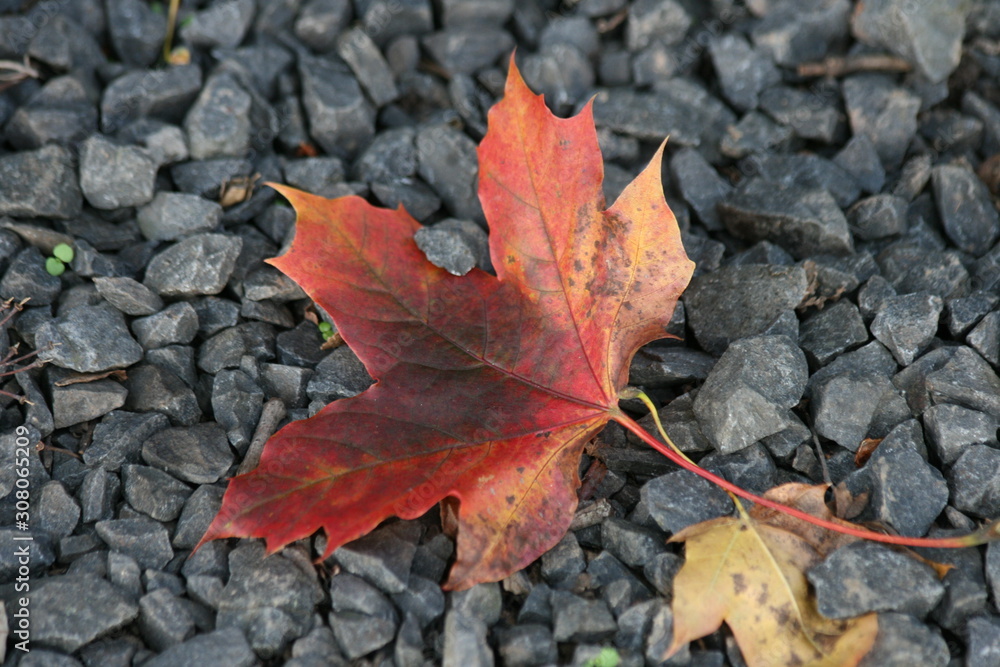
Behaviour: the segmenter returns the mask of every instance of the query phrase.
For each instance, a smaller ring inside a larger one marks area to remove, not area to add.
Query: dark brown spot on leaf
[[[743,593],[746,589],[746,584],[744,575],[741,573],[733,573],[731,576],[733,583],[734,591],[737,595]]]

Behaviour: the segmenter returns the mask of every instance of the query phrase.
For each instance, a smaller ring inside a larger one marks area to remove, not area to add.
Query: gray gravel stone
[[[978,355],[967,347],[959,347],[954,352],[952,357],[945,362],[943,366],[928,373],[926,377],[926,388],[933,403],[953,403],[984,412],[1000,420],[1000,379],[991,367]]]
[[[229,442],[240,451],[244,451],[249,445],[261,413],[264,399],[264,393],[247,374],[240,370],[223,370],[216,375],[212,387],[212,405],[215,418],[219,425],[226,430]]]
[[[104,416],[99,424],[95,427],[91,444],[84,450],[83,459],[88,466],[98,465],[109,471],[117,471],[123,463],[139,463],[142,443],[154,433],[169,426],[167,418],[159,413],[138,414],[121,411],[113,411]]]
[[[178,517],[191,492],[189,487],[163,471],[148,466],[124,464],[122,470],[124,497],[134,509],[162,522],[172,521]]]
[[[470,220],[483,220],[483,215],[476,188],[478,169],[475,144],[463,133],[446,125],[433,125],[419,129],[415,142],[417,153],[419,174],[437,194],[455,217]]]
[[[848,210],[847,219],[852,232],[856,238],[864,240],[873,240],[898,235],[904,232],[906,228],[906,202],[903,198],[887,193],[875,195],[859,201]]]
[[[950,553],[928,552],[932,558],[937,558],[939,562],[953,566],[941,580],[945,588],[944,596],[930,617],[943,628],[959,633],[965,630],[970,619],[988,612],[988,591],[984,575],[982,554],[976,550],[951,550]],[[971,521],[962,528],[945,531],[931,530],[932,535],[941,537],[963,534],[974,527]]]
[[[951,404],[943,403],[930,407],[922,414],[930,445],[942,463],[947,464],[954,463],[969,446],[975,444],[983,444],[997,447],[997,434],[998,422],[996,418],[978,411]]]
[[[866,134],[874,144],[884,166],[888,169],[894,169],[899,166],[916,131],[916,115],[920,107],[920,99],[905,89],[895,87],[885,76],[874,74],[859,74],[846,78],[843,83],[843,92],[852,131],[855,135]]]
[[[375,107],[381,107],[395,99],[399,94],[389,66],[376,44],[363,28],[353,28],[341,33],[337,42],[337,52],[350,67]]]
[[[906,161],[902,168],[892,189],[892,193],[912,202],[923,191],[931,176],[932,163],[929,154],[918,154]]]
[[[225,433],[217,424],[209,422],[188,426],[174,427],[157,432],[145,441],[142,448],[142,457],[146,463],[167,472],[181,480],[197,484],[212,484],[222,477],[232,464],[234,458],[226,439]]]
[[[740,340],[731,344],[713,368],[694,401],[693,409],[704,434],[720,453],[731,453],[744,448],[764,437],[780,432],[792,424],[787,410],[797,404],[801,398],[808,378],[808,368],[805,357],[797,345],[784,336],[764,336]]]
[[[38,357],[47,360],[57,366],[81,372],[99,372],[130,366],[142,358],[142,350],[127,330],[124,319],[119,311],[107,306],[84,306],[72,309],[68,313],[43,324],[36,334],[36,348],[42,351]]]
[[[146,354],[146,359],[149,363],[160,367],[172,373],[181,379],[187,385],[192,388],[196,387],[198,383],[194,358],[194,350],[191,346],[177,345],[171,345],[160,348],[149,350]]]
[[[196,65],[181,65],[159,70],[130,71],[112,81],[105,89],[101,101],[101,129],[108,134],[118,131],[135,119],[149,116],[172,122],[178,122],[202,88],[202,70]]]
[[[198,314],[199,328],[199,333],[207,338],[224,329],[235,326],[238,320],[240,308],[231,301],[217,297],[209,296],[194,300],[190,302]]]
[[[966,337],[966,342],[994,367],[1000,366],[1000,310],[985,315],[980,322]]]
[[[768,7],[762,20],[756,24],[751,33],[754,43],[763,51],[770,54],[777,64],[792,67],[804,62],[821,60],[835,42],[842,40],[846,36],[851,6],[846,0],[834,0],[820,3],[783,3]]]
[[[693,20],[685,10],[681,3],[671,0],[664,2],[656,0],[639,0],[630,5],[626,22],[625,40],[627,48],[634,52],[644,49],[656,39],[670,45],[682,41]]]
[[[843,352],[868,341],[868,333],[857,306],[845,299],[816,313],[800,325],[799,345],[813,361],[819,365],[824,365]]]
[[[93,135],[83,143],[80,155],[80,187],[89,204],[99,209],[114,209],[145,204],[153,198],[157,165],[146,150],[137,147],[117,145],[99,135]]]
[[[792,136],[791,130],[785,126],[777,124],[763,114],[756,111],[750,111],[734,125],[729,127],[720,144],[720,150],[725,156],[737,159],[756,154],[779,150],[787,144]]]
[[[932,403],[926,381],[927,376],[942,369],[945,365],[953,359],[961,348],[954,346],[944,346],[939,348],[932,350],[916,360],[913,364],[902,370],[893,377],[892,381],[905,398],[910,409],[913,414],[922,414]],[[955,402],[950,400],[942,400],[943,404]]]
[[[398,623],[391,619],[363,614],[351,611],[341,612],[333,611],[329,617],[334,636],[341,650],[348,659],[355,660],[367,654],[374,652],[390,643],[396,634]]]
[[[609,516],[601,525],[601,539],[604,549],[627,565],[634,567],[640,567],[667,549],[662,535],[652,530],[637,526],[625,520]]]
[[[871,472],[872,497],[870,505],[878,519],[890,525],[901,534],[909,536],[924,536],[934,521],[948,503],[948,486],[940,472],[926,461],[926,451],[922,430],[916,420],[908,420],[895,427],[882,441],[870,459],[867,467]],[[908,491],[918,487],[921,493],[914,495]]]
[[[234,48],[240,44],[253,21],[256,7],[254,0],[225,0],[214,3],[206,9],[193,14],[180,28],[180,36],[187,43],[195,47],[208,50],[218,47]]]
[[[96,419],[123,406],[126,400],[127,390],[118,382],[108,379],[58,386],[57,382],[65,379],[73,374],[53,366],[48,373],[52,385],[50,389],[53,420],[53,427],[58,429]]]
[[[971,667],[988,667],[996,662],[1000,654],[1000,618],[995,615],[973,618],[969,620],[965,633],[967,638],[968,652],[966,656],[966,666]]]
[[[699,85],[688,79],[674,78],[669,87],[656,88],[652,93],[636,92],[630,89],[598,90],[594,102],[594,115],[597,128],[605,128],[643,140],[660,142],[669,134],[671,143],[680,147],[698,147],[710,162],[716,157],[714,153],[728,127],[736,123],[736,117],[729,108]]]
[[[331,198],[337,196],[342,189],[345,174],[343,161],[335,157],[314,157],[298,159],[286,162],[284,167],[285,181],[290,185],[320,196]]]
[[[477,26],[500,25],[506,22],[514,10],[515,4],[512,0],[444,0],[440,3],[443,25],[450,26],[472,25]]]
[[[443,667],[462,667],[466,665],[478,665],[484,667],[492,667],[494,663],[494,655],[486,639],[487,627],[482,621],[474,617],[464,615],[452,609],[445,617],[442,663]]]
[[[198,667],[211,664],[239,667],[250,667],[259,663],[243,633],[238,628],[221,628],[211,632],[196,636],[180,644],[174,645],[158,655],[154,656],[144,664],[150,667]]]
[[[821,563],[807,572],[807,577],[816,590],[818,609],[827,618],[847,618],[873,611],[894,611],[922,617],[937,605],[944,593],[944,587],[931,567],[912,557],[876,543],[860,541],[836,550]]]
[[[210,78],[185,117],[183,127],[188,137],[188,144],[191,158],[198,160],[223,157],[243,157],[250,147],[252,97],[237,83],[235,78],[227,73],[220,73]]]
[[[570,531],[555,545],[548,551],[541,556],[541,574],[544,580],[552,586],[557,588],[561,587],[572,588],[575,584],[577,576],[586,569],[586,562],[584,554],[574,533]]]
[[[944,667],[949,663],[950,653],[947,644],[938,630],[929,627],[908,614],[888,612],[878,616],[879,630],[875,643],[871,650],[859,663],[860,667],[910,667],[917,664],[929,667]]]
[[[44,306],[54,303],[62,288],[62,281],[57,277],[50,275],[45,268],[45,260],[36,247],[28,247],[16,254],[0,283],[0,297],[20,301],[30,298],[30,303],[37,306]]]
[[[688,321],[700,345],[713,354],[721,354],[732,341],[763,333],[783,314],[798,306],[806,294],[807,283],[805,272],[801,267],[750,265],[744,266],[723,267],[716,271],[693,279],[683,297]]]
[[[552,108],[559,109],[573,105],[593,87],[594,81],[593,69],[588,57],[581,48],[574,44],[561,41],[546,41],[539,52],[527,56],[521,65],[524,78],[532,90],[544,95],[546,101]],[[463,100],[458,106],[462,108],[475,109],[474,105]],[[481,106],[489,106],[488,98]],[[590,26],[589,21],[582,19],[584,24]],[[550,23],[550,28],[561,24]]]
[[[393,524],[379,529],[334,551],[333,558],[348,572],[366,579],[385,592],[395,594],[404,592],[407,588],[411,566],[416,550],[416,536],[412,530],[418,527],[405,524]]]
[[[172,542],[173,546],[178,549],[191,549],[198,543],[217,513],[221,504],[223,489],[214,486],[202,485],[197,488],[188,497],[181,511],[174,534]],[[205,545],[202,549],[207,549],[209,545]]]
[[[308,119],[310,136],[329,154],[340,157],[351,157],[370,140],[374,133],[375,112],[365,98],[355,77],[343,67],[321,59],[307,59],[300,63],[300,75],[302,82],[302,103]]]
[[[658,600],[648,600],[634,605],[623,612],[618,618],[618,631],[615,636],[614,645],[620,649],[641,653],[644,647],[646,637],[649,633],[652,619],[662,602]]]
[[[797,187],[812,190],[827,190],[840,207],[846,208],[856,200],[860,193],[860,188],[853,177],[833,162],[813,153],[804,152],[793,154],[786,154],[778,152],[768,152],[749,158],[740,165],[742,169],[753,169],[756,174],[767,181],[779,184],[784,187]]]
[[[151,258],[143,283],[162,297],[187,297],[204,294],[211,295],[222,291],[233,271],[243,243],[241,237],[218,234],[198,234],[186,238]]]
[[[1000,599],[1000,543],[992,542],[987,546],[985,561],[985,573],[994,601]]]
[[[709,355],[687,348],[647,346],[640,349],[630,365],[629,384],[647,387],[661,387],[689,383],[698,380],[704,380],[715,364],[715,359]]]
[[[970,280],[968,270],[963,266],[960,254],[952,250],[940,251],[928,249],[925,245],[915,241],[902,239],[891,244],[875,257],[883,275],[898,293],[905,294],[924,292],[945,298],[964,296],[970,292]]]
[[[225,368],[239,367],[243,356],[249,355],[258,360],[269,360],[274,358],[275,333],[271,326],[262,322],[248,322],[222,331],[203,343],[199,350],[198,367],[210,374],[214,374]]]
[[[53,78],[16,110],[6,124],[5,133],[7,142],[17,149],[24,150],[37,149],[49,144],[70,145],[78,143],[97,129],[97,117],[95,105],[88,97],[80,81],[72,76]]]
[[[191,160],[173,165],[170,169],[170,174],[179,191],[208,199],[218,199],[222,185],[230,180],[249,177],[253,172],[253,164],[248,160],[237,157],[222,157],[213,159]],[[177,230],[168,229],[164,231],[183,235]]]
[[[330,353],[316,366],[315,373],[307,386],[307,393],[311,399],[327,403],[338,398],[346,398],[359,394],[370,386],[373,381],[356,355],[346,346],[341,346]]]
[[[156,12],[148,5],[137,0],[109,0],[105,3],[107,14],[107,23],[114,52],[122,62],[139,67],[151,66],[158,58],[165,33],[166,23],[165,14]]]
[[[161,588],[144,595],[139,601],[138,627],[145,643],[155,651],[162,652],[173,646],[180,644],[195,633],[195,621],[187,605],[167,589]]]
[[[880,343],[875,341],[855,351],[843,354],[810,378],[806,394],[811,398],[810,409],[817,433],[836,442],[851,451],[855,451],[868,433],[880,405],[890,399],[896,391],[889,379],[897,367],[892,357]]]
[[[971,170],[958,166],[942,165],[934,168],[931,173],[934,196],[945,232],[954,244],[962,250],[976,256],[984,255],[1000,235],[1000,217],[983,182]]]
[[[488,626],[494,625],[499,621],[502,610],[502,599],[499,585],[495,583],[482,583],[461,591],[451,593],[451,609],[457,612],[480,620]]]
[[[77,526],[81,513],[80,507],[67,491],[63,483],[58,481],[49,481],[40,488],[32,516],[32,522],[35,527],[50,534],[54,540],[69,536]]]
[[[415,142],[416,132],[411,126],[391,129],[379,133],[363,151],[353,165],[353,178],[367,182],[390,182],[395,180],[408,178],[416,174],[418,166]]]
[[[31,601],[32,623],[31,643],[72,653],[97,638],[120,629],[135,619],[138,614],[138,606],[105,580],[91,576],[63,576],[50,578],[32,592]]]
[[[886,298],[871,325],[872,334],[887,347],[899,363],[903,366],[907,366],[930,344],[937,332],[939,316],[943,308],[943,301],[939,296],[924,294],[908,294]]]
[[[80,213],[83,199],[79,186],[72,155],[65,147],[48,145],[37,150],[14,153],[0,157],[0,214],[22,217],[37,217],[61,219],[72,219]]]
[[[758,103],[758,95],[765,89],[780,82],[781,75],[769,57],[753,49],[745,38],[737,34],[726,34],[710,42],[708,48],[723,94],[730,103],[737,108],[744,111],[756,108]]]
[[[993,518],[1000,514],[1000,450],[986,445],[975,444],[968,447],[955,463],[950,471],[949,484],[951,491],[951,502],[957,509],[984,519]]]
[[[440,222],[431,227],[421,227],[414,235],[415,242],[430,262],[454,275],[464,275],[478,265],[483,269],[489,266],[488,242],[485,232],[476,223],[455,219],[449,219]]]
[[[731,454],[712,453],[702,459],[700,463],[706,469],[743,488],[761,494],[774,486],[776,470],[775,465],[763,444],[755,443],[743,449]],[[796,428],[800,423],[796,420],[792,422],[788,430]]]
[[[436,63],[451,75],[472,74],[497,62],[500,57],[511,52],[514,42],[510,34],[504,30],[491,26],[474,26],[468,25],[454,27],[427,35],[422,41],[424,47]]]
[[[171,192],[159,192],[151,202],[138,211],[137,220],[144,237],[153,241],[173,241],[195,233],[212,231],[218,227],[222,217],[222,206],[196,195]]]
[[[428,579],[411,572],[407,590],[402,593],[391,596],[393,601],[400,610],[405,618],[412,619],[416,622],[418,629],[427,627],[445,613],[445,598],[437,581]]]
[[[534,665],[553,664],[557,662],[557,645],[548,626],[536,624],[515,625],[500,633],[498,639],[498,651],[504,664],[513,667],[529,667]]]
[[[733,511],[732,501],[720,488],[688,471],[677,471],[652,479],[641,488],[641,497],[654,521],[665,532],[673,534],[690,525],[728,514]]]
[[[867,134],[859,134],[852,137],[833,159],[836,164],[849,173],[856,179],[863,191],[872,194],[880,192],[885,182],[886,175],[878,154],[872,141]]]
[[[390,44],[397,36],[416,36],[428,33],[434,28],[434,14],[430,0],[402,0],[394,4],[388,0],[375,0],[358,9],[359,17],[365,30],[380,46]]]
[[[99,294],[117,309],[127,315],[138,316],[150,315],[162,309],[163,305],[162,299],[142,284],[128,277],[98,277],[94,278],[93,282]]]
[[[517,617],[518,624],[538,623],[550,626],[552,617],[552,609],[550,601],[551,595],[551,589],[544,583],[539,583],[534,585],[522,604]]]
[[[966,19],[969,9],[967,5],[951,0],[945,2],[911,5],[900,0],[878,0],[864,4],[852,17],[852,32],[856,38],[868,45],[884,48],[910,61],[931,82],[944,81],[959,64]]]
[[[118,475],[97,468],[89,471],[81,484],[78,492],[81,508],[81,521],[86,524],[99,520],[109,519],[113,517],[113,511],[120,496],[120,489],[121,485]]]
[[[160,366],[149,363],[143,363],[129,370],[129,376],[125,386],[129,391],[125,405],[126,409],[137,412],[158,412],[167,417],[174,425],[191,425],[200,421],[202,414],[195,393],[177,376]]]
[[[198,321],[197,314],[192,306],[186,302],[179,302],[170,305],[158,313],[133,321],[132,329],[143,348],[147,350],[158,348],[173,344],[186,344],[192,341],[198,329]]]
[[[329,353],[321,348],[323,340],[316,326],[310,322],[302,322],[293,329],[277,334],[275,343],[277,355],[280,362],[289,366],[310,367],[314,366],[325,358]]]
[[[1000,111],[977,93],[971,90],[966,90],[962,96],[961,105],[962,111],[981,120],[984,126],[984,136],[983,149],[986,154],[994,154],[1000,147]]]
[[[241,629],[248,637],[255,651],[273,656],[294,638],[304,635],[311,627],[315,608],[323,594],[312,568],[303,567],[308,560],[294,560],[294,554],[283,553],[267,557],[262,543],[243,543],[229,554],[230,577],[220,597],[216,625],[219,629],[234,627]]]
[[[558,642],[578,642],[599,641],[613,635],[617,630],[617,624],[604,600],[586,600],[566,591],[553,591],[552,596],[553,618],[553,637]]]
[[[672,595],[674,577],[682,566],[684,561],[682,557],[674,553],[666,552],[657,555],[643,566],[643,572],[646,578],[661,595]]]
[[[95,529],[103,541],[113,550],[132,557],[142,568],[161,569],[175,556],[170,544],[168,530],[160,523],[147,518],[129,518],[98,521],[95,525]]]
[[[700,152],[692,148],[683,148],[670,157],[670,170],[671,176],[684,199],[692,207],[704,226],[711,231],[720,231],[723,227],[716,208],[718,203],[728,197],[733,192],[733,187],[718,175],[714,168],[710,165]]]
[[[760,95],[760,108],[778,122],[790,128],[799,138],[830,143],[834,141],[841,124],[842,115],[839,109],[838,96],[830,94],[821,87],[817,86],[807,91],[780,85],[776,85],[763,91]]]
[[[349,0],[313,0],[303,4],[294,23],[294,35],[310,48],[319,53],[331,52],[336,44],[336,38],[351,20],[352,4]],[[384,3],[373,2],[369,5],[382,4],[381,22],[391,26],[395,21],[385,19],[388,8]],[[376,33],[383,27],[380,22],[377,27]]]

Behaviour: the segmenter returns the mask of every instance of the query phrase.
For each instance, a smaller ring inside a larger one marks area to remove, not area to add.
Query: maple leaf
[[[723,517],[690,526],[675,534],[670,541],[685,542],[685,563],[673,581],[674,638],[665,658],[690,641],[716,631],[724,621],[729,625],[749,666],[839,667],[857,664],[873,645],[878,630],[877,615],[872,613],[848,620],[832,620],[819,615],[804,572],[823,560],[828,553],[860,538],[833,532],[769,508],[756,505],[747,512],[740,509],[740,515]],[[764,497],[846,526],[852,525],[833,516],[824,503],[825,485],[786,484],[766,492]]]
[[[584,444],[611,419],[627,419],[617,406],[633,354],[645,343],[663,337],[677,299],[692,275],[693,263],[685,256],[675,218],[664,200],[661,179],[662,149],[607,210],[602,192],[603,166],[589,104],[575,118],[559,119],[528,89],[512,60],[504,97],[489,113],[489,129],[479,149],[479,196],[490,227],[490,250],[496,276],[477,270],[458,278],[429,263],[412,238],[421,225],[402,209],[378,209],[357,196],[329,200],[275,185],[297,210],[296,235],[288,253],[269,262],[291,277],[331,316],[339,332],[377,382],[359,396],[335,401],[309,419],[287,425],[267,442],[257,470],[231,480],[220,510],[202,541],[230,536],[264,537],[270,552],[321,529],[326,533],[326,553],[366,533],[388,517],[416,518],[440,501],[443,515],[457,519],[456,558],[445,587],[455,589],[502,578],[535,560],[563,537],[577,508],[578,462]]]

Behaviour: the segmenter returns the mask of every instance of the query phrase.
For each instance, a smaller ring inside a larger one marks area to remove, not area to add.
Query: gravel
[[[414,521],[390,521],[317,563],[326,541],[320,533],[268,557],[260,540],[215,541],[192,553],[221,504],[226,482],[241,467],[266,401],[279,398],[290,421],[365,390],[374,382],[350,348],[325,349],[308,296],[264,260],[281,253],[294,229],[294,215],[261,181],[283,182],[327,197],[352,194],[407,211],[424,225],[415,240],[430,261],[455,275],[491,268],[475,156],[513,48],[526,79],[561,117],[581,110],[591,98],[611,202],[667,135],[664,188],[697,271],[664,338],[636,353],[628,376],[654,399],[670,436],[694,461],[758,493],[782,481],[823,480],[817,445],[831,477],[869,499],[859,518],[907,535],[954,535],[1000,514],[1000,309],[1000,237],[994,157],[1000,150],[996,10],[991,3],[825,0],[692,3],[672,0],[442,0],[265,2],[212,0],[182,6],[174,42],[192,56],[187,64],[160,63],[167,14],[140,0],[77,3],[0,3],[0,60],[29,61],[40,73],[0,92],[0,298],[29,299],[0,341],[38,350],[47,363],[3,387],[31,400],[0,404],[1,443],[22,423],[47,447],[31,459],[32,652],[17,664],[97,665],[419,664],[585,664],[613,646],[623,665],[658,664],[671,640],[673,579],[683,562],[683,548],[665,541],[685,526],[733,512],[728,496],[611,426],[598,436],[579,470],[589,489],[573,531],[521,573],[459,593],[439,588],[455,549],[435,513]],[[879,614],[880,636],[862,665],[993,665],[1000,642],[1000,551],[997,546],[926,555],[956,566],[941,580],[908,555],[860,542],[836,552],[809,573],[822,613],[840,617],[871,610]],[[907,74],[873,68],[799,76],[798,65],[879,53],[898,55],[912,67]],[[725,629],[678,653],[675,664],[741,665]],[[13,528],[0,528],[0,587],[9,625],[14,608]],[[0,447],[0,515],[14,523],[13,447]],[[61,276],[44,267],[57,243],[70,243],[76,254]],[[260,175],[248,202],[221,201],[224,189]],[[854,457],[865,440],[878,445],[865,464]],[[653,427],[644,409],[626,401],[622,407]]]

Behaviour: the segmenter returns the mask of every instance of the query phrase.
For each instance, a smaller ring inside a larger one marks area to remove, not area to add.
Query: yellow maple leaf
[[[857,538],[816,529],[803,521],[756,505],[748,512],[738,505],[740,516],[724,517],[692,525],[673,536],[670,541],[685,543],[686,561],[674,581],[674,637],[665,659],[688,642],[716,631],[724,621],[729,625],[749,667],[839,667],[856,665],[871,648],[878,632],[877,617],[874,613],[847,620],[827,619],[818,613],[804,573],[823,559],[827,553]],[[837,521],[825,507],[822,494],[826,487],[790,484],[772,489],[764,497],[795,506],[814,515]]]

